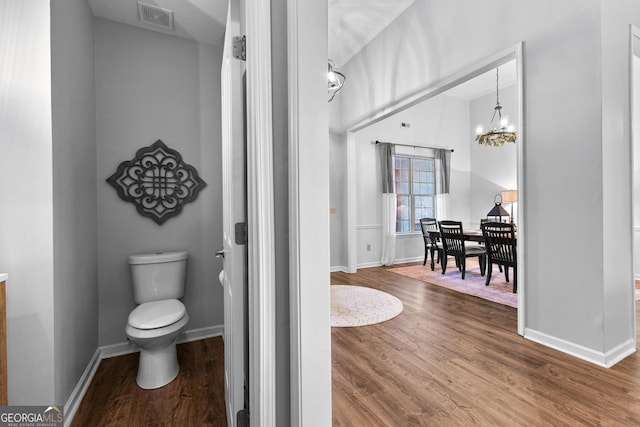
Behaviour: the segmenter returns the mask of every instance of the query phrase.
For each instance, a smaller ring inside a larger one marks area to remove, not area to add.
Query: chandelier
[[[328,60],[328,93],[329,97],[328,102],[331,102],[335,96],[342,88],[346,79],[345,75],[338,71],[332,60]]]
[[[499,85],[498,68],[496,68],[496,104],[493,115],[490,122],[488,131],[484,133],[482,125],[478,125],[476,128],[476,136],[475,140],[481,145],[492,146],[496,147],[501,146],[506,143],[516,142],[516,132],[513,124],[510,124],[507,116],[502,116],[502,107],[499,101]],[[493,123],[496,118],[496,114],[498,119],[499,128],[492,127]]]

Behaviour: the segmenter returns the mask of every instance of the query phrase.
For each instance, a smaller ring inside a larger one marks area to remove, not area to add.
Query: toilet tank
[[[174,252],[164,252],[145,254],[129,255],[128,260],[130,267],[133,289],[134,300],[137,304],[166,299],[178,299],[183,297],[185,281],[187,259],[188,255],[186,251],[178,251]]]

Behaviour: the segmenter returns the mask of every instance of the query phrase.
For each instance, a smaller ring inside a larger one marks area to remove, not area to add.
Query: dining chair
[[[433,254],[437,253],[437,263],[440,263],[442,256],[442,245],[440,244],[440,240],[437,234],[438,230],[438,224],[436,218],[420,218],[420,224],[425,246],[425,256],[423,264],[425,266],[430,253],[431,257],[431,270],[434,271],[436,261]]]
[[[513,224],[509,223],[493,222],[487,222],[482,224],[482,229],[488,260],[488,270],[486,276],[486,287],[490,283],[492,272],[492,265],[496,264],[504,267],[505,280],[509,283],[509,268],[513,267],[513,284],[512,289],[513,293],[517,293],[517,251],[516,238]]]
[[[440,235],[443,248],[443,257],[441,258],[442,274],[445,274],[449,255],[453,256],[456,260],[456,264],[462,273],[462,278],[464,281],[466,270],[466,259],[470,257],[478,257],[482,276],[485,276],[486,260],[486,250],[484,246],[480,245],[465,245],[465,237],[463,231],[462,222],[446,220],[438,223],[440,231]]]

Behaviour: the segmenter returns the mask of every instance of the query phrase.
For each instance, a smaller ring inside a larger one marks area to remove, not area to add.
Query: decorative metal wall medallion
[[[168,219],[181,213],[184,205],[196,199],[198,192],[207,185],[198,175],[197,171],[194,167],[183,162],[180,153],[168,147],[159,139],[149,147],[144,147],[138,150],[134,159],[122,162],[118,167],[116,172],[106,180],[110,184],[116,189],[120,198],[134,204],[139,214],[152,219],[158,224],[162,224]]]

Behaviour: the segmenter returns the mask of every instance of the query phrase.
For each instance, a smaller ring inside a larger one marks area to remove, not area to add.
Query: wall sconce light
[[[337,71],[337,68],[333,62],[330,58],[328,61],[328,93],[329,97],[328,102],[331,102],[335,96],[342,88],[346,79],[346,77],[341,72]]]

